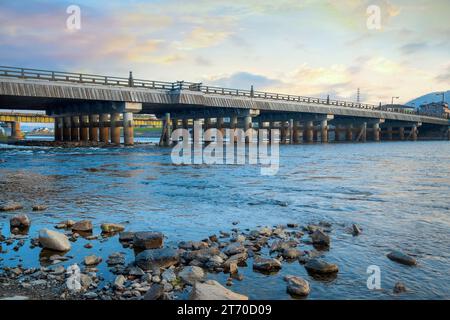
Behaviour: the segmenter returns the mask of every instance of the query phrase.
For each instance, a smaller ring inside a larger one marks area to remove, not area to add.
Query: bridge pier
[[[59,142],[63,140],[63,119],[60,117],[55,117],[54,120],[54,140]]]
[[[94,142],[98,142],[99,140],[99,130],[98,126],[99,120],[99,115],[95,114],[91,114],[90,116],[89,114],[89,141]]]
[[[399,139],[402,141],[406,140],[405,139],[405,129],[404,127],[400,127],[399,130]]]
[[[413,125],[411,129],[412,130],[411,135],[411,137],[413,141],[417,141],[418,137],[418,130],[417,125]]]
[[[110,129],[111,137],[111,143],[114,144],[120,144],[120,123],[119,125],[120,119],[120,113],[113,113],[110,115],[111,119],[111,125]]]
[[[64,123],[63,131],[63,140],[67,142],[67,141],[71,141],[71,117],[67,116],[63,118],[63,125]]]
[[[300,127],[301,126],[300,121],[295,121],[293,125],[293,143],[296,144],[301,144],[303,139],[303,133]]]
[[[306,142],[311,143],[315,142],[314,141],[314,125],[313,121],[307,121],[306,124]]]
[[[99,123],[99,127],[100,141],[103,143],[108,143],[109,141],[110,130],[109,127],[109,114],[105,113],[101,113],[103,114],[100,114]]]
[[[323,120],[321,123],[321,142],[324,143],[328,143],[328,122],[327,120]]]
[[[375,142],[379,142],[380,140],[380,125],[379,123],[375,123],[374,125],[373,123],[373,139]]]
[[[347,126],[346,133],[346,141],[350,142],[353,141],[353,125],[351,124]]]
[[[89,116],[87,115],[81,115],[80,118],[80,141],[84,142],[88,142],[89,140]]]
[[[247,144],[253,141],[253,135],[251,130],[248,129],[252,129],[252,118],[251,116],[247,116],[245,117],[244,118],[244,123],[245,139],[245,143]]]
[[[72,116],[71,119],[71,141],[75,141],[75,142],[79,141],[79,130],[80,120],[79,116]]]
[[[125,112],[123,115],[123,124],[124,140],[124,144],[127,145],[134,145],[134,132],[133,113],[131,112]],[[176,124],[176,119],[175,122]]]
[[[22,137],[21,126],[20,122],[16,121],[15,121],[11,123],[11,135],[12,139],[17,140],[21,139]]]
[[[163,124],[162,132],[160,140],[160,146],[169,147],[171,143],[171,135],[170,137],[171,131],[171,122],[170,113],[166,113],[164,117]]]
[[[388,127],[387,130],[388,140],[391,141],[393,140],[393,127]]]

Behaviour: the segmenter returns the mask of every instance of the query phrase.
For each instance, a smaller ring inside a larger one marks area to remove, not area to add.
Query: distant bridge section
[[[164,130],[166,136],[161,139],[170,145],[170,132],[173,128],[189,126],[196,119],[202,119],[206,126],[214,126],[222,128],[252,127],[276,128],[280,129],[282,138],[288,143],[294,143],[319,141],[328,142],[328,133],[334,131],[334,140],[365,141],[368,131],[374,141],[378,141],[383,137],[389,140],[395,135],[401,140],[409,138],[413,140],[417,139],[419,126],[423,131],[434,132],[433,136],[447,137],[449,124],[448,119],[411,112],[380,110],[379,106],[367,104],[265,92],[206,86],[200,83],[184,82],[169,82],[134,79],[131,74],[126,78],[76,73],[6,67],[0,67],[0,108],[36,110],[45,110],[47,115],[54,118],[55,126],[55,140],[86,140],[120,143],[120,129],[123,128],[126,144],[133,144],[133,128],[137,120],[132,114],[156,114],[170,130]]]

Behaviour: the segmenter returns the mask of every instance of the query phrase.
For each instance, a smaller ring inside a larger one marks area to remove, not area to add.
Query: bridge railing
[[[423,115],[421,112],[406,110],[389,110],[375,105],[329,99],[324,99],[293,95],[265,92],[260,91],[236,89],[203,85],[202,83],[185,82],[185,81],[170,82],[146,80],[121,77],[106,76],[91,74],[53,71],[46,70],[21,68],[4,66],[0,66],[0,77],[9,77],[27,79],[31,79],[88,84],[93,84],[115,86],[154,89],[174,91],[181,90],[185,90],[202,92],[208,94],[214,94],[230,96],[243,97],[292,102],[301,102],[324,105],[374,110],[397,113]],[[436,115],[426,115],[429,116],[440,118]]]

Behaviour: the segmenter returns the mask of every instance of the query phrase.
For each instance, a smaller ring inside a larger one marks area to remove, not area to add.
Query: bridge
[[[420,138],[450,139],[449,119],[413,112],[395,111],[368,104],[256,91],[207,86],[202,84],[182,81],[168,82],[134,79],[131,72],[128,78],[88,74],[8,67],[0,67],[0,108],[19,110],[43,110],[55,122],[55,141],[88,141],[119,144],[121,129],[123,130],[124,144],[133,145],[133,129],[136,124],[135,114],[154,114],[163,121],[163,131],[161,141],[163,145],[171,145],[170,134],[175,128],[190,128],[193,124],[193,120],[202,120],[205,128],[231,129],[242,128],[246,130],[252,128],[280,129],[282,143],[327,142],[331,140],[340,141],[416,140]]]

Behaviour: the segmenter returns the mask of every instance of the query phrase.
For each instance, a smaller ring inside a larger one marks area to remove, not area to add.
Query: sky
[[[183,80],[233,88],[249,89],[252,84],[256,90],[310,96],[355,101],[358,87],[361,92],[361,101],[369,103],[390,103],[393,96],[401,98],[397,102],[404,103],[430,92],[450,90],[450,0],[270,0],[195,0],[185,1],[173,0],[127,1],[105,0],[54,1],[0,0],[0,65],[79,72],[127,77],[130,70],[137,79],[173,81]],[[74,16],[66,11],[71,4],[80,7],[80,29],[67,28],[67,20]],[[374,21],[374,11],[367,11],[370,5],[379,8],[379,28],[368,28],[368,21]]]

